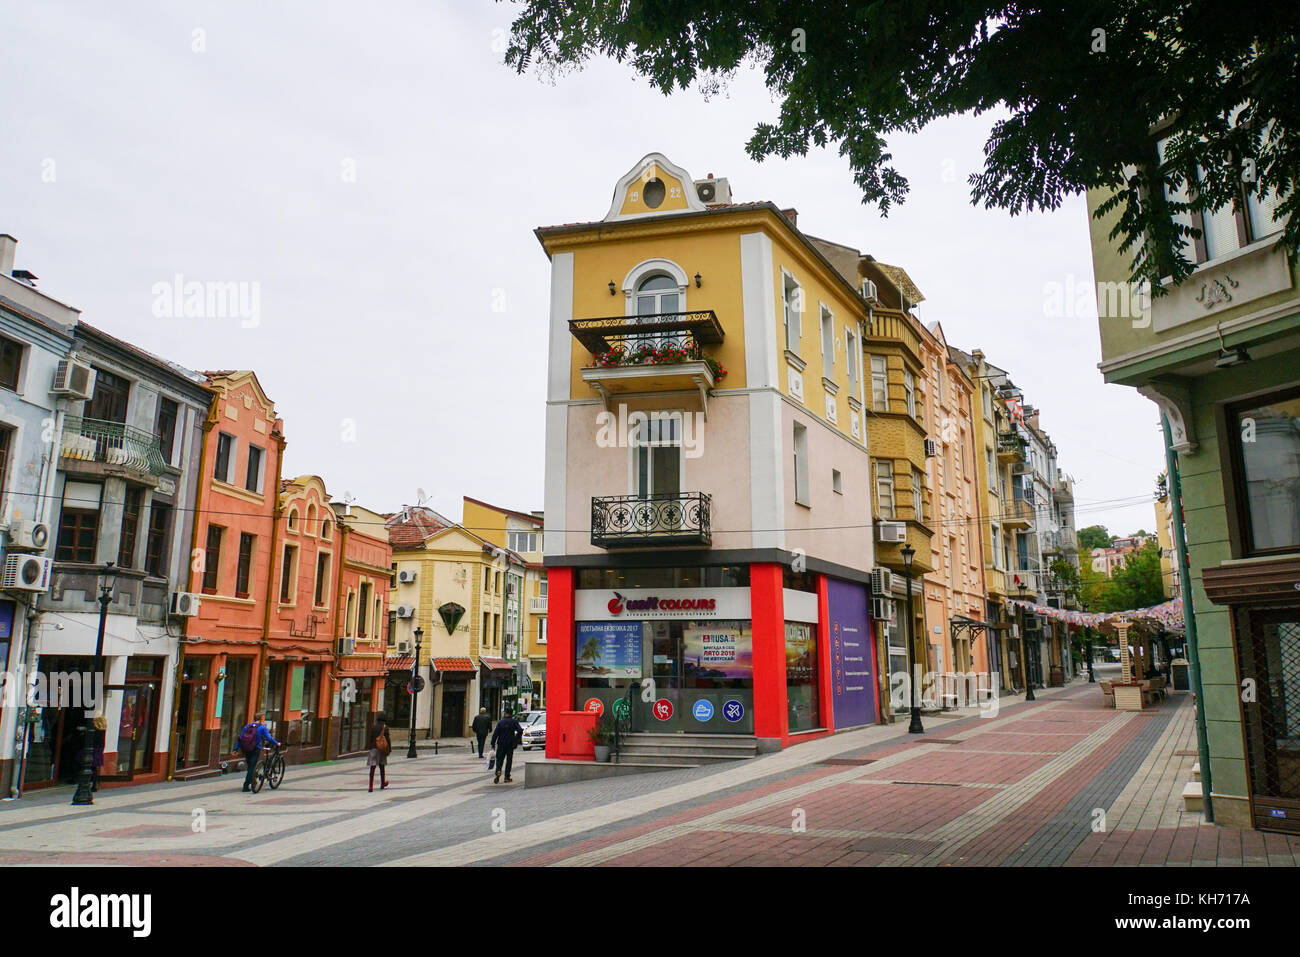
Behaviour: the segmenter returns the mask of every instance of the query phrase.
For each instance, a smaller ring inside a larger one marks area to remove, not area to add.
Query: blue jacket
[[[259,749],[269,744],[277,747],[281,744],[272,737],[267,726],[263,723],[259,723],[255,725],[258,734],[257,745]],[[252,723],[243,727],[240,733],[236,740],[236,751],[240,750],[238,737],[242,737],[243,731],[247,729]]]
[[[501,719],[496,726],[489,745],[495,749],[505,751],[513,751],[517,744],[522,743],[522,727],[514,716],[508,716]]]

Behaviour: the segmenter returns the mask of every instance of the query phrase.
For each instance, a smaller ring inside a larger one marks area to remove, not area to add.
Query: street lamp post
[[[913,635],[912,566],[915,550],[909,544],[905,544],[901,550],[904,566],[907,595],[906,599],[907,639],[909,672],[908,681],[911,709],[911,716],[908,733],[913,734],[924,734],[916,679],[915,650]]]
[[[1089,677],[1089,683],[1096,683],[1095,674],[1091,630],[1085,624],[1084,629],[1085,643],[1087,658]],[[1086,601],[1081,600],[1082,609],[1086,614]]]
[[[90,704],[87,693],[94,695],[94,689],[102,687],[103,649],[108,609],[113,599],[113,592],[118,570],[112,562],[105,564],[100,576],[98,601],[100,606],[97,636],[91,681],[91,688],[88,693],[83,685],[83,704]],[[83,712],[84,718],[83,738],[77,787],[72,799],[72,806],[93,805],[94,750],[95,746],[94,707],[86,707]],[[103,709],[105,702],[96,699],[93,705]]]
[[[419,666],[421,652],[422,628],[418,627],[414,630],[415,644],[415,655],[412,667],[409,744],[406,758],[413,759],[417,757],[416,742],[416,720],[418,697],[420,683]]]
[[[1024,603],[1028,585],[1022,582],[1018,585],[1021,597],[1020,616],[1022,651],[1022,674],[1025,684],[1025,702],[1036,701],[1033,689],[1028,666],[1029,648],[1029,641],[1026,626]]]

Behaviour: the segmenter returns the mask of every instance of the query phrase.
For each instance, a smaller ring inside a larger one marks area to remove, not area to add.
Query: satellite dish
[[[427,494],[423,488],[417,488],[417,500],[421,505],[428,498]]]

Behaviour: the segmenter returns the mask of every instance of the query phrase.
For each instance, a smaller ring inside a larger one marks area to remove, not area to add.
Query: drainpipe
[[[344,582],[342,572],[346,554],[346,541],[349,528],[345,522],[340,520],[335,522],[338,533],[339,554],[337,563],[337,581],[332,608],[332,612],[335,622],[332,638],[333,666],[333,676],[331,680],[331,689],[336,680],[340,683],[340,695],[343,677],[341,655],[339,651],[339,640],[342,636],[341,631],[346,629],[346,608],[343,615],[339,616]],[[323,755],[325,760],[329,760],[328,749],[332,729],[333,713],[333,691],[331,690],[331,708],[326,720],[322,739],[324,750]],[[343,703],[340,698],[340,710]]]
[[[1161,420],[1168,471],[1172,529],[1180,575],[1180,595],[1183,602],[1191,684],[1196,700],[1196,724],[1198,751],[1200,765],[1204,815],[1207,822],[1213,823],[1214,819],[1211,795],[1212,785],[1204,702],[1196,622],[1193,614],[1188,551],[1185,540],[1181,494],[1181,482],[1178,469],[1178,457],[1172,446],[1171,429],[1166,415],[1162,411]]]
[[[258,710],[265,709],[267,685],[269,681],[269,636],[272,602],[274,595],[274,578],[273,569],[277,560],[280,520],[283,514],[280,496],[282,477],[283,454],[286,443],[281,432],[275,432],[273,427],[273,434],[277,447],[277,457],[275,483],[270,491],[272,499],[272,525],[270,563],[267,575],[263,629],[259,658],[259,681]]]
[[[177,725],[179,718],[179,702],[186,648],[186,640],[188,629],[188,619],[181,621],[181,632],[173,691],[173,705],[166,763],[166,781],[172,781],[174,776]],[[217,397],[214,395],[209,407],[209,413],[203,424],[196,469],[197,475],[193,500],[194,504],[191,523],[191,553],[198,539],[199,518],[204,478],[204,465],[210,430],[216,419]],[[186,590],[193,593],[195,570],[192,561],[187,563]],[[204,722],[207,717],[205,700]]]

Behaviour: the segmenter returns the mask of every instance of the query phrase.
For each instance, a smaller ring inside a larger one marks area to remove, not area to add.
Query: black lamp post
[[[103,648],[108,610],[112,601],[118,568],[111,562],[105,565],[100,575],[98,601],[100,606],[97,636],[90,690],[83,687],[83,704],[89,704],[88,694],[93,694],[95,688],[104,686],[102,680],[96,681],[103,673]],[[77,785],[71,805],[93,805],[93,790],[95,738],[94,707],[86,707],[83,712],[84,718],[83,737]],[[106,702],[95,700],[94,705],[102,709]]]
[[[421,679],[419,672],[419,663],[421,651],[422,628],[418,627],[414,630],[415,644],[415,655],[412,667],[410,717],[410,728],[407,758],[413,759],[417,757],[416,742],[416,720],[418,697]]]
[[[1018,585],[1021,597],[1020,616],[1022,651],[1022,673],[1025,683],[1025,702],[1035,701],[1028,663],[1029,653],[1029,640],[1026,628],[1026,619],[1024,603],[1028,585],[1021,581]]]
[[[1092,646],[1092,640],[1091,631],[1087,625],[1083,626],[1087,659],[1089,678],[1089,683],[1095,683],[1094,662]],[[1083,610],[1086,614],[1086,601],[1081,599],[1080,604]]]
[[[913,637],[912,566],[915,550],[908,544],[904,544],[901,550],[904,566],[907,595],[906,600],[906,634],[908,650],[908,661],[909,669],[908,684],[911,708],[911,716],[908,733],[913,734],[924,734],[916,679],[915,650]]]

